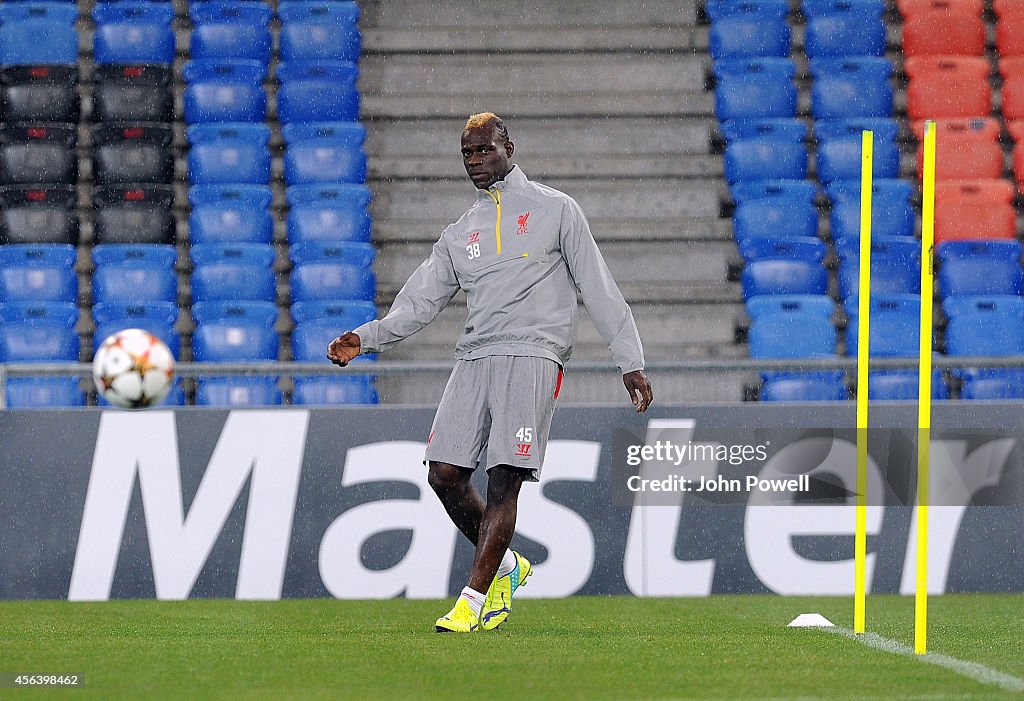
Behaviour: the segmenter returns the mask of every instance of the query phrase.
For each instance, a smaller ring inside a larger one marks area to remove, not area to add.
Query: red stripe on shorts
[[[554,392],[553,399],[557,399],[559,395],[562,383],[563,373],[563,368],[559,365],[558,371],[558,375]]]

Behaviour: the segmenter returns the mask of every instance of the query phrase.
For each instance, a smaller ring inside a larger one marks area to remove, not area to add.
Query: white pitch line
[[[850,629],[836,626],[831,628],[824,627],[820,630],[832,631],[873,648],[893,654],[908,656],[916,660],[944,668],[984,684],[998,687],[1007,691],[1020,693],[1024,691],[1024,679],[993,669],[977,662],[967,661],[939,653],[915,654],[913,648],[898,642],[870,632],[859,634]]]

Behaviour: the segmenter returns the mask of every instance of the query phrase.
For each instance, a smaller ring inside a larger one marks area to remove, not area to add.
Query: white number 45
[[[520,427],[516,433],[516,438],[522,442],[527,443],[532,442],[532,427]]]

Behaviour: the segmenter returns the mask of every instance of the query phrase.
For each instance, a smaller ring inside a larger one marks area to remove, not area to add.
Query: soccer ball
[[[174,359],[166,344],[149,332],[139,329],[125,329],[106,338],[97,350],[93,363],[93,378],[99,394],[113,405],[124,408],[143,408],[160,402],[166,397],[173,383],[174,369]]]

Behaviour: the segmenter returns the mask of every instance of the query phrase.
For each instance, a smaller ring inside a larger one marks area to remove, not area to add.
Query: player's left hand
[[[623,382],[632,402],[638,413],[644,413],[653,401],[653,394],[651,386],[642,369],[623,374]]]

